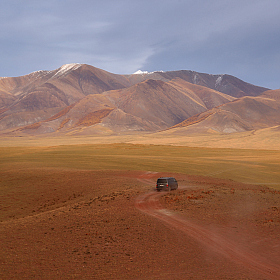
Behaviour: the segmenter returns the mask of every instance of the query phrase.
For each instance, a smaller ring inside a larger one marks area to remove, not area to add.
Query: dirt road
[[[159,193],[153,191],[138,197],[135,202],[136,208],[145,213],[153,217],[162,221],[166,224],[177,229],[201,243],[209,249],[221,254],[226,258],[238,264],[258,273],[263,275],[267,279],[280,280],[280,265],[273,264],[257,254],[245,248],[227,236],[220,235],[210,230],[206,227],[203,227],[192,222],[170,210],[164,209],[159,202],[159,198],[166,193],[163,192]]]

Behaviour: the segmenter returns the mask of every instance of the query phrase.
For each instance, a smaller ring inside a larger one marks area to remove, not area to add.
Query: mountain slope
[[[185,92],[187,88],[188,95],[193,97],[194,98],[199,98],[200,102],[204,105],[206,109],[211,109],[222,104],[235,100],[235,98],[231,96],[209,88],[208,87],[196,85],[188,82],[179,78],[176,78],[168,82],[168,84],[171,85],[177,89],[177,90]]]
[[[89,65],[81,64],[66,64],[55,70],[49,71],[37,71],[25,76],[8,78],[0,78],[0,131],[8,132],[13,131],[27,132],[31,134],[54,132],[64,133],[82,131],[95,131],[95,127],[110,133],[114,133],[134,131],[155,131],[169,128],[187,119],[192,122],[193,115],[196,123],[200,119],[199,115],[207,111],[202,118],[206,119],[205,114],[216,112],[213,108],[235,100],[235,96],[259,96],[266,89],[249,84],[229,75],[212,75],[190,71],[179,71],[144,73],[139,72],[132,75],[121,75],[113,74]],[[231,111],[229,106],[226,114],[232,113],[231,119],[237,118],[236,123],[245,122],[246,118],[239,112]],[[253,101],[247,98],[247,103],[239,105],[250,109],[253,105]],[[249,123],[243,124],[242,129],[251,129],[251,119]],[[271,99],[267,90],[262,99]],[[256,111],[265,109],[256,105]],[[270,117],[276,122],[271,115],[267,115],[267,123]],[[258,124],[262,127],[268,124]],[[222,92],[229,92],[229,95]]]
[[[160,80],[147,80],[128,88],[116,91],[106,92],[103,94],[110,96],[110,100],[114,100],[116,106],[124,112],[150,122],[157,126],[160,129],[165,129],[181,121],[186,118],[205,111],[209,108],[213,108],[215,102],[219,105],[234,100],[234,98],[204,87],[193,85],[180,79],[175,79],[169,82],[164,82]]]
[[[245,82],[233,76],[224,74],[220,75],[214,75],[192,71],[186,70],[181,70],[179,71],[158,72],[148,73],[136,74],[129,77],[131,81],[135,81],[140,82],[147,79],[157,79],[165,81],[171,80],[175,78],[179,78],[193,84],[199,85],[213,89],[234,97],[238,98],[244,96],[257,96],[268,90],[267,88],[256,86]],[[139,79],[137,81],[135,76]]]
[[[186,95],[164,82],[157,80],[148,80],[129,88],[109,93],[112,96],[114,96],[117,107],[121,109],[125,112],[150,121],[162,128],[166,128],[192,115],[205,110],[204,106],[193,100]]]
[[[34,124],[23,127],[19,130],[29,133],[43,133],[50,132],[69,133],[73,134],[78,133],[95,133],[102,130],[108,133],[113,133],[137,131],[155,131],[165,129],[176,124],[189,117],[205,111],[209,108],[234,100],[234,98],[207,88],[200,86],[194,85],[180,79],[176,79],[169,82],[165,82],[158,80],[148,80],[125,89],[108,91],[101,94],[90,94],[79,101],[63,109],[50,118],[38,122]],[[196,89],[198,93],[196,96]]]
[[[12,104],[16,99],[15,97],[8,92],[4,90],[3,91],[0,87],[0,110],[1,112],[1,108],[6,108]]]
[[[273,99],[277,101],[279,101],[280,99],[280,89],[276,89],[278,90],[271,90],[265,91],[262,95],[262,97]]]
[[[88,65],[78,64],[68,64],[63,66],[58,69],[51,71],[38,71],[25,76],[12,78],[4,78],[0,79],[0,109],[3,109],[0,118],[0,130],[7,129],[25,125],[29,125],[36,122],[46,120],[64,108],[82,99],[87,95],[100,93],[107,90],[123,88],[130,85],[126,78],[119,75],[112,74],[103,70]]]
[[[0,79],[0,88],[14,95],[25,95],[31,92],[35,89],[47,83],[52,84],[56,84],[57,88],[68,86],[80,91],[85,95],[89,94],[100,93],[106,90],[116,89],[126,87],[130,85],[129,81],[124,76],[113,74],[86,64],[78,64],[74,63],[72,64],[66,64],[55,70],[49,71],[37,71],[21,77],[9,77]]]
[[[192,131],[200,132],[213,131],[227,133],[246,131],[266,128],[280,125],[280,90],[272,90],[264,93],[264,94],[257,97],[244,97],[217,107],[187,119],[181,123],[174,126],[171,128],[178,128],[187,127],[190,133]]]

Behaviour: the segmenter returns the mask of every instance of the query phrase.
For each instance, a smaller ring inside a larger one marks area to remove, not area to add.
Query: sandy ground
[[[24,216],[18,211],[2,220],[0,230],[1,243],[0,264],[0,279],[171,279],[280,279],[280,192],[272,189],[210,178],[173,174],[179,182],[179,189],[171,192],[156,192],[154,188],[157,177],[165,174],[142,172],[114,172],[102,173],[87,171],[77,171],[73,176],[78,176],[85,186],[93,177],[100,179],[98,185],[75,189],[75,183],[69,183],[68,193],[57,184],[54,189],[60,194],[46,190],[41,190],[36,203],[29,203],[24,206]],[[54,201],[58,196],[60,201],[47,204],[46,201]],[[63,200],[63,193],[67,193],[67,199]],[[14,195],[14,208],[18,203]]]

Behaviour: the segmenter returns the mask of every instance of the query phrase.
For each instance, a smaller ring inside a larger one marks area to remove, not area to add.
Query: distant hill
[[[171,80],[175,78],[180,78],[190,83],[207,87],[237,98],[244,96],[257,96],[261,94],[268,89],[263,87],[256,86],[245,82],[233,76],[225,74],[218,75],[214,75],[187,70],[182,70],[178,71],[158,72],[146,73],[135,75],[129,77],[131,81],[135,82],[140,82],[148,78],[153,79],[167,81]]]
[[[135,131],[153,131],[165,129],[178,123],[193,115],[203,112],[210,108],[234,100],[234,98],[207,88],[201,86],[193,85],[180,79],[176,79],[166,83],[159,80],[148,80],[124,89],[108,91],[101,94],[91,94],[83,98],[79,101],[63,109],[49,118],[37,122],[29,125],[20,127],[19,130],[31,133],[61,132],[66,133],[90,133],[97,130],[107,130],[108,133]],[[198,95],[195,92],[197,89]]]
[[[230,132],[268,126],[277,123],[278,114],[271,111],[274,106],[278,107],[278,93],[264,88],[252,85],[230,75],[213,75],[184,70],[180,71],[146,73],[141,71],[130,75],[121,75],[113,74],[86,64],[67,64],[55,70],[49,71],[39,71],[20,77],[0,78],[0,133],[19,133],[37,134],[52,133],[75,134],[79,133],[94,134],[99,133],[103,134],[126,133],[138,131],[147,131],[152,132],[175,127],[208,122],[212,118],[217,124],[217,131]],[[235,124],[236,129],[222,127],[231,122]],[[251,118],[245,113],[254,111]],[[265,112],[264,120],[256,121],[256,118],[263,118]]]
[[[188,128],[190,132],[213,132],[230,133],[261,129],[280,125],[280,90],[271,90],[265,92],[261,95],[256,97],[247,96],[237,99],[232,102],[229,102],[197,115],[193,116],[174,126],[170,129],[179,128]]]

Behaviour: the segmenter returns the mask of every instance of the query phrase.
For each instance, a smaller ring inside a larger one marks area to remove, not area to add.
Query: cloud
[[[277,76],[279,72],[280,4],[279,0],[238,0],[234,1],[214,0],[141,0],[107,0],[99,1],[95,0],[35,1],[6,0],[1,2],[0,19],[0,36],[1,52],[0,57],[3,67],[0,71],[0,76],[13,76],[25,74],[41,69],[51,70],[59,67],[63,64],[74,62],[87,63],[114,73],[132,73],[139,69],[151,71],[187,69],[211,73],[229,73],[250,82],[270,87],[280,87]]]

